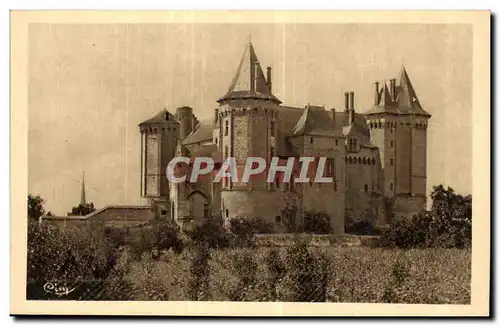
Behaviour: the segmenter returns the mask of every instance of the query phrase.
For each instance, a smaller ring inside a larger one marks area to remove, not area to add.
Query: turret
[[[176,109],[176,116],[180,126],[179,136],[181,140],[183,139],[192,132],[195,126],[196,120],[195,116],[193,114],[193,109],[189,107],[185,106]]]

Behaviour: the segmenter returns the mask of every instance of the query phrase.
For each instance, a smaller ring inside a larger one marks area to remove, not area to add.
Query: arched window
[[[373,157],[372,159],[372,163],[374,166],[375,162],[375,159]]]
[[[359,156],[358,160],[358,164],[362,164],[362,160]]]

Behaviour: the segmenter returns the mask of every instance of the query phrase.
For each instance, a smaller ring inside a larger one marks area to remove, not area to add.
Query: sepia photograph
[[[13,200],[11,243],[13,310],[21,314],[43,314],[46,306],[61,314],[93,314],[169,314],[202,315],[489,315],[489,187],[490,183],[489,148],[489,44],[490,12],[478,12],[384,12],[304,13],[266,12],[177,12],[135,13],[49,12],[28,13],[19,11],[11,14],[12,31],[24,36],[11,49],[24,59],[12,62],[12,120],[12,142],[25,152],[12,156]]]

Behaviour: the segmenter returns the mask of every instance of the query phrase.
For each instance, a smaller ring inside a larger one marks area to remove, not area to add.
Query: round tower
[[[181,140],[183,139],[192,132],[195,126],[194,124],[195,118],[193,114],[193,109],[190,107],[184,106],[176,109],[176,113],[177,121],[178,119],[180,125],[180,129],[179,136]]]
[[[247,218],[262,217],[274,225],[281,214],[281,191],[275,191],[272,183],[268,183],[266,170],[258,176],[254,176],[247,182],[241,181],[247,157],[255,157],[264,158],[268,167],[272,157],[276,156],[276,144],[275,140],[277,127],[276,120],[277,108],[281,102],[272,94],[253,47],[250,42],[246,48],[239,66],[227,93],[218,100],[219,107],[216,111],[218,122],[213,125],[218,129],[218,137],[217,142],[224,162],[228,157],[234,158],[238,174],[238,180],[223,179],[221,186],[221,210],[226,224],[231,219],[237,217]],[[270,68],[268,72],[268,80],[270,73]]]

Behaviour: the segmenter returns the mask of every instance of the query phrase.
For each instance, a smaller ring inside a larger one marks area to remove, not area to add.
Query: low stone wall
[[[302,239],[309,243],[310,246],[319,247],[326,247],[335,246],[344,247],[367,246],[375,246],[384,244],[379,236],[371,236],[349,235],[346,234],[342,235],[337,235],[333,234],[329,235],[305,234],[300,234],[284,233],[282,234],[260,234],[256,235],[256,245],[260,247],[284,247],[289,246],[298,238]]]

